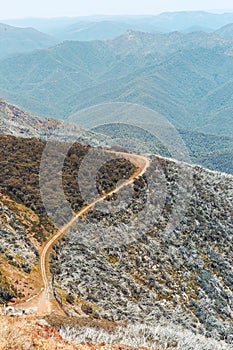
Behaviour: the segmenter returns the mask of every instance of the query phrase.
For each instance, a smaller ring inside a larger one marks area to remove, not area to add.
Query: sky
[[[110,14],[110,15],[129,14],[157,14],[162,12],[171,11],[196,10],[219,10],[220,12],[233,10],[232,0],[180,0],[6,0],[0,0],[0,19],[8,19],[32,17],[74,17],[78,16]]]

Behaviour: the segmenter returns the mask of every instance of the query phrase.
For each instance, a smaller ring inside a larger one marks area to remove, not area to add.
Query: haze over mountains
[[[4,24],[0,24],[0,60],[12,54],[25,52],[32,51],[36,49],[40,49],[47,48],[58,43],[58,40],[47,34],[40,32],[33,28],[19,28]]]
[[[233,56],[233,42],[215,34],[199,33],[184,34],[176,32],[167,34],[151,34],[129,31],[125,34],[111,41],[75,42],[65,42],[51,48],[10,57],[1,61],[0,70],[0,92],[3,97],[42,117],[66,118],[71,114],[81,109],[96,104],[114,101],[137,103],[151,108],[167,117],[175,126],[203,132],[232,135],[233,127],[231,115],[233,106],[232,102]]]
[[[77,40],[94,40],[111,39],[122,34],[128,29],[139,31],[152,32],[150,33],[161,32],[181,31],[188,32],[202,30],[209,32],[214,31],[230,23],[233,23],[233,13],[225,13],[221,14],[204,12],[202,11],[187,12],[168,12],[157,15],[139,16],[96,16],[69,18],[51,18],[53,19],[43,18],[39,19],[35,18],[8,20],[2,22],[15,26],[24,27],[33,27],[42,32],[55,36],[60,39]]]
[[[0,174],[0,314],[5,303],[12,304],[27,316],[16,318],[21,331],[17,335],[17,347],[11,334],[16,330],[14,318],[0,315],[0,341],[5,340],[5,349],[36,348],[39,341],[41,349],[57,349],[55,342],[51,347],[49,341],[57,340],[63,349],[130,349],[112,343],[127,344],[137,349],[142,349],[233,350],[233,275],[232,270],[233,200],[233,14],[216,15],[203,12],[164,13],[158,16],[103,16],[87,18],[37,19],[19,20],[0,25]],[[62,336],[79,345],[68,344],[48,325],[55,326]],[[132,153],[122,158],[125,150]]]
[[[125,32],[127,26],[124,27],[124,34],[108,41],[66,41],[54,46],[55,39],[31,29],[19,29],[2,25],[2,36],[8,43],[8,32],[13,33],[11,37],[14,50],[31,51],[8,56],[11,45],[1,51],[0,80],[0,96],[40,117],[67,118],[74,113],[88,107],[101,103],[118,102],[134,103],[148,107],[164,116],[179,130],[192,151],[193,161],[213,169],[232,173],[233,97],[232,91],[233,77],[233,28],[231,23],[211,33],[197,31],[190,33],[173,32],[164,34],[129,30]],[[203,13],[175,13],[153,17],[153,20],[169,18],[169,23],[188,23],[188,18],[199,22],[208,17],[216,20],[215,25],[223,24],[231,19],[231,14],[221,16]],[[113,18],[109,22],[100,17],[96,23],[94,33],[99,35],[96,25],[105,27],[104,34],[108,25],[117,35],[119,26],[123,23]],[[72,19],[48,20],[36,20],[40,23],[68,27],[68,23]],[[127,17],[131,24],[140,22],[151,23],[148,17]],[[89,28],[90,40],[93,22],[85,19],[79,23],[79,34],[84,23]],[[31,45],[24,47],[22,43],[29,32],[34,34]],[[43,44],[47,48],[33,51],[33,46],[37,47]],[[153,145],[151,152],[158,150]],[[73,30],[78,25],[73,23]],[[177,21],[181,16],[184,20]],[[38,36],[42,39],[38,43]],[[15,45],[14,40],[20,46]]]
[[[109,124],[91,128],[91,132],[85,129],[86,123],[80,118],[79,122],[83,127],[78,126],[75,117],[75,124],[71,120],[67,123],[57,119],[48,119],[36,117],[14,105],[8,103],[0,98],[0,134],[4,134],[18,136],[26,138],[35,137],[45,140],[52,136],[60,140],[73,140],[94,146],[111,147],[117,145],[126,149],[131,152],[138,153],[142,152],[158,154],[164,156],[172,156],[167,148],[159,138],[143,129],[120,123]],[[233,137],[217,135],[184,130],[186,129],[177,129],[180,139],[183,140],[189,154],[189,162],[201,165],[210,169],[233,174],[233,166],[232,162],[233,150]],[[87,119],[91,116],[85,113]],[[88,129],[90,131],[91,124]]]

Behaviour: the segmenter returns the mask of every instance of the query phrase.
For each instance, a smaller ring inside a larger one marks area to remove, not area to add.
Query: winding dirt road
[[[61,308],[59,306],[55,301],[51,302],[52,292],[49,279],[50,274],[49,271],[49,255],[54,245],[58,240],[62,238],[64,234],[68,231],[77,220],[85,214],[91,209],[98,203],[102,201],[108,196],[114,194],[127,185],[133,183],[135,179],[141,176],[145,173],[147,169],[150,165],[150,161],[147,157],[139,155],[124,153],[121,152],[107,151],[121,156],[130,161],[137,167],[137,171],[126,181],[110,192],[92,202],[82,209],[65,225],[45,244],[41,253],[40,266],[42,277],[44,287],[41,294],[37,308],[37,314],[50,314],[53,308],[55,308],[61,312]]]

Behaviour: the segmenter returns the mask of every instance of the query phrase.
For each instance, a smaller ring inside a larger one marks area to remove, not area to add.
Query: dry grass
[[[65,327],[76,328],[93,328],[103,330],[110,333],[114,332],[118,326],[124,326],[125,324],[126,323],[122,323],[105,320],[98,319],[94,319],[87,317],[83,317],[61,316],[57,314],[52,313],[52,314],[46,317],[45,318],[49,325],[53,327],[58,330]]]
[[[62,339],[60,335],[53,329],[49,328],[38,321],[34,319],[0,317],[0,350],[30,350],[34,349],[47,350],[53,350],[64,349],[71,350],[78,349],[78,347],[74,345],[70,344]]]
[[[121,345],[104,343],[96,344],[84,343],[75,345],[68,341],[64,340],[58,332],[53,328],[47,325],[46,321],[37,319],[32,317],[30,318],[2,317],[0,315],[0,350],[71,350],[133,350],[130,347]],[[146,350],[148,349],[140,348],[140,350]]]

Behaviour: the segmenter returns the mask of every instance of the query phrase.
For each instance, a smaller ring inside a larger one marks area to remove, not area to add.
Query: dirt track
[[[144,156],[119,152],[109,151],[111,153],[117,154],[129,160],[137,167],[137,171],[126,181],[112,191],[97,199],[82,209],[65,225],[53,236],[50,239],[45,245],[41,253],[40,262],[40,266],[43,283],[44,287],[39,296],[36,297],[28,302],[23,303],[24,308],[31,308],[34,306],[37,310],[37,314],[40,315],[50,314],[52,310],[56,309],[56,311],[61,312],[62,311],[58,304],[54,300],[50,301],[50,296],[52,293],[50,286],[49,277],[49,254],[52,249],[53,245],[68,231],[77,220],[85,214],[91,209],[98,203],[102,201],[108,196],[119,191],[119,190],[127,185],[132,183],[137,178],[143,175],[146,171],[150,164],[150,160]],[[38,305],[32,305],[35,303]]]

